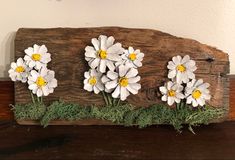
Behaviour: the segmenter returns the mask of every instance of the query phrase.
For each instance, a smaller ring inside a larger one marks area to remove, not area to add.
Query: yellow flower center
[[[182,72],[186,71],[186,67],[185,66],[181,64],[182,65],[178,65],[177,68],[178,71]]]
[[[99,50],[98,52],[98,56],[102,59],[106,59],[107,57],[107,52],[103,50]]]
[[[41,59],[41,55],[36,53],[34,54],[32,54],[32,59],[35,61],[40,61]]]
[[[44,78],[40,76],[40,77],[37,78],[36,83],[38,87],[41,87],[46,85],[47,83]]]
[[[129,53],[129,59],[133,61],[136,60],[136,54],[135,53],[131,53],[130,55]]]
[[[128,85],[128,79],[125,77],[121,77],[119,80],[119,82],[120,86],[125,87]]]
[[[175,90],[169,90],[168,92],[168,96],[173,97],[175,97],[176,93]]]
[[[200,90],[197,89],[193,91],[192,96],[195,100],[196,99],[200,98],[202,94]]]
[[[21,73],[25,71],[25,68],[22,66],[18,66],[15,70],[16,72]]]
[[[90,77],[92,78],[89,78],[88,82],[90,85],[94,85],[98,82],[97,81],[95,77]]]

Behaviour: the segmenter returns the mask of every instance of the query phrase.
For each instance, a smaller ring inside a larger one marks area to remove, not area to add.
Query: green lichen
[[[194,126],[198,126],[202,124],[206,125],[215,119],[223,117],[226,112],[226,110],[222,108],[215,108],[208,106],[201,108],[197,108],[195,109],[189,106],[185,105],[180,105],[173,109],[166,106],[160,104],[156,104],[152,106],[145,108],[144,107],[136,108],[128,104],[121,104],[118,106],[108,106],[104,107],[90,106],[81,106],[77,104],[70,103],[66,103],[59,101],[53,103],[45,109],[45,105],[37,104],[17,105],[13,107],[16,119],[28,119],[39,120],[41,124],[45,127],[53,120],[66,120],[70,121],[77,120],[93,118],[98,119],[107,120],[112,122],[118,124],[126,126],[138,126],[139,128],[143,128],[151,125],[160,124],[168,124],[173,126],[178,132],[182,130],[184,124],[188,124],[189,130],[194,133],[192,127]]]

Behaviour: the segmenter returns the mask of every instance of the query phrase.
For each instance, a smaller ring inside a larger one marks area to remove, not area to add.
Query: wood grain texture
[[[13,119],[13,112],[11,111],[11,107],[8,105],[13,104],[14,104],[14,83],[12,82],[8,79],[1,79],[0,77],[0,120],[6,120]]]
[[[141,82],[142,88],[138,95],[128,97],[128,102],[134,105],[147,107],[148,106],[155,103],[161,103],[158,89],[167,78],[167,70],[166,66],[168,61],[174,56],[179,55],[183,56],[187,54],[196,61],[198,69],[197,68],[196,74],[197,78],[203,78],[205,82],[207,82],[211,84],[210,90],[212,94],[212,98],[209,104],[216,107],[229,107],[229,80],[227,76],[229,72],[229,64],[228,55],[221,51],[193,40],[176,37],[159,31],[146,29],[133,29],[113,27],[103,27],[99,28],[77,28],[79,29],[69,28],[41,29],[19,29],[16,36],[15,43],[15,58],[24,57],[24,49],[35,44],[41,45],[44,44],[48,47],[49,51],[52,55],[52,61],[49,65],[49,68],[56,71],[56,77],[58,80],[58,88],[56,88],[55,93],[45,98],[45,102],[61,99],[67,102],[76,102],[80,104],[87,105],[95,104],[100,106],[104,103],[101,95],[96,95],[83,90],[83,73],[88,70],[88,66],[84,56],[84,50],[87,45],[91,45],[91,38],[96,37],[102,34],[115,37],[116,41],[122,43],[124,47],[132,46],[137,49],[139,49],[146,54],[143,61],[143,66],[138,70],[141,77]],[[26,103],[30,101],[30,96],[26,84],[16,83],[15,88],[15,103]]]
[[[50,160],[131,160],[184,160],[233,160],[235,156],[235,126],[234,128],[235,122],[226,122],[218,124],[212,124],[208,126],[199,127],[195,129],[196,135],[194,135],[185,129],[182,134],[177,133],[172,127],[166,126],[154,126],[143,129],[139,129],[134,127],[127,128],[119,126],[50,126],[46,128],[42,128],[41,126],[20,126],[12,122],[5,121],[0,121],[0,135],[1,139],[0,148],[0,160],[41,160],[45,159]]]
[[[230,90],[230,101],[229,99],[230,103],[229,118],[229,120],[235,120],[235,75],[231,75],[230,78],[230,88],[229,86]]]

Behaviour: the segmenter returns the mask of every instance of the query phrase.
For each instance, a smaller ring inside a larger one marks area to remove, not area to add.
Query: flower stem
[[[108,102],[111,107],[113,105],[112,101],[112,98],[108,93],[107,98],[108,96]]]
[[[110,105],[108,103],[108,101],[106,95],[104,91],[102,91],[102,93],[106,106]]]
[[[33,93],[31,91],[31,99],[33,103],[34,105],[35,103],[35,101]]]

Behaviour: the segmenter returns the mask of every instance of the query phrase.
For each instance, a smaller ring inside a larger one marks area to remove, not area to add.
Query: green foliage
[[[12,104],[13,109],[12,107],[12,109],[14,113],[16,119],[22,119],[20,120],[25,119],[36,120],[41,119],[44,115],[46,111],[46,106],[44,104],[40,103],[32,103],[28,104],[22,105],[17,105],[13,106]]]
[[[45,110],[45,106],[41,105],[34,104],[22,105],[17,105],[13,108],[15,115],[16,119],[35,119],[39,120],[44,127],[48,125],[51,120],[76,120],[93,118],[111,121],[111,122],[119,124],[126,126],[138,126],[141,128],[146,127],[150,125],[157,124],[169,124],[173,126],[176,130],[180,131],[183,127],[184,123],[189,125],[189,130],[193,132],[192,126],[197,126],[203,124],[207,124],[216,119],[223,117],[226,111],[221,108],[215,108],[207,106],[200,108],[193,108],[187,105],[181,104],[174,109],[168,107],[160,104],[156,104],[147,108],[139,107],[141,108],[135,108],[128,104],[121,104],[118,106],[111,105],[113,106],[100,107],[94,106],[82,106],[75,104],[66,103],[58,101],[53,103]]]

